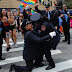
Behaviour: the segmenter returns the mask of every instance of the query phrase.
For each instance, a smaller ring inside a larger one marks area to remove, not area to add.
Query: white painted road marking
[[[33,70],[32,72],[56,72],[61,71],[67,69],[72,68],[72,59],[70,60],[65,61],[57,63],[56,62],[56,67],[50,70],[45,70],[45,69],[47,66],[42,67],[34,69]]]
[[[6,60],[0,61],[0,65],[3,65],[16,62],[23,61],[23,56],[19,56],[17,57],[7,58]],[[58,50],[51,50],[51,54],[54,55],[54,54],[58,54],[63,53],[61,51],[57,49]],[[23,50],[23,47],[19,48],[12,49],[8,52],[11,52]],[[4,51],[3,51],[3,53],[9,53]],[[18,60],[17,61],[17,59],[18,59]]]
[[[7,59],[0,61],[0,65],[3,65],[13,63],[15,62],[24,61],[22,56],[18,56],[18,57],[7,58]]]
[[[6,51],[2,51],[2,53],[8,53],[12,52],[19,51],[23,50],[23,47],[17,47],[19,48],[14,48],[9,50],[8,52]]]
[[[24,44],[24,41],[20,42],[17,42],[17,44]],[[3,46],[7,46],[7,44],[3,44]],[[14,43],[9,43],[11,45]]]

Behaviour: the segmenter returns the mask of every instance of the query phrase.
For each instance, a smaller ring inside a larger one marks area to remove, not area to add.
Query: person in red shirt
[[[10,30],[11,29],[10,26],[9,22],[7,21],[8,17],[6,11],[6,9],[2,9],[2,14],[1,19],[2,21],[4,26],[5,26]],[[9,51],[10,47],[9,42],[9,37],[5,38],[5,40],[7,44],[7,49],[5,50]],[[8,33],[9,32],[6,32],[6,36]]]

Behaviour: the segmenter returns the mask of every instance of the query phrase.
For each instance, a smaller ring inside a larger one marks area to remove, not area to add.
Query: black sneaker
[[[5,60],[5,58],[1,57],[0,56],[0,60]]]
[[[1,70],[1,66],[0,68]]]
[[[9,48],[8,48],[5,50],[9,51]]]
[[[66,42],[68,40],[64,40],[61,42]]]
[[[44,69],[49,70],[56,67],[54,66],[49,66]]]
[[[10,45],[9,44],[9,49],[11,49]]]
[[[70,44],[70,41],[68,41],[68,44]]]

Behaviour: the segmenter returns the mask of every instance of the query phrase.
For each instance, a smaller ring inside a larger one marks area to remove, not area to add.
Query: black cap
[[[59,7],[59,5],[57,4],[55,4],[55,7]]]
[[[50,6],[50,4],[48,4],[46,5],[45,3],[45,8],[49,8]]]
[[[34,24],[38,24],[39,23],[41,18],[41,14],[40,13],[37,13],[33,14],[31,17],[30,15],[30,19]]]

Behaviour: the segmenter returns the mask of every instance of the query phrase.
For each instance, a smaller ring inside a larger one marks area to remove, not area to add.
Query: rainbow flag
[[[55,3],[53,6],[54,9],[55,5]]]
[[[31,8],[31,13],[33,16],[34,12]]]
[[[63,32],[63,28],[64,27],[60,26],[60,32]]]
[[[42,3],[44,0],[41,0]]]
[[[62,10],[60,9],[59,9],[60,11]]]
[[[1,1],[3,0],[0,0]]]
[[[38,0],[28,0],[28,4],[34,5],[37,1]]]
[[[34,5],[37,1],[38,0],[21,0],[23,3],[28,4]]]
[[[23,3],[28,4],[28,0],[21,0]]]
[[[25,8],[27,5],[27,4],[23,2],[22,3],[24,6]]]
[[[24,6],[22,2],[18,7],[20,7],[21,12],[23,12],[22,7]]]
[[[70,19],[70,27],[72,27],[72,19]]]

